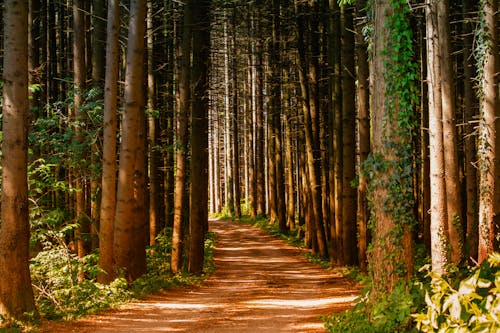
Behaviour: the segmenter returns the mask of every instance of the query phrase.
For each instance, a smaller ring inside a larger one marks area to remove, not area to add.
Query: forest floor
[[[252,332],[266,333],[285,332],[326,332],[319,316],[342,311],[352,307],[353,301],[359,294],[359,285],[334,270],[327,270],[307,261],[301,253],[302,249],[297,249],[251,225],[229,221],[210,221],[210,229],[218,235],[215,256],[216,271],[199,286],[173,288],[151,296],[145,300],[128,303],[117,309],[105,312],[101,314],[70,322],[45,322],[42,327],[42,332],[79,332],[83,333],[116,332],[203,332],[212,333],[235,332],[239,333]]]

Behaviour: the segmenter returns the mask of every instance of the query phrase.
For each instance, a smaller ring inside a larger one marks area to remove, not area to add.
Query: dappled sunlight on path
[[[296,249],[252,226],[228,221],[210,221],[210,229],[217,233],[218,240],[215,258],[217,271],[199,287],[178,287],[150,297],[145,301],[130,303],[120,309],[75,322],[49,325],[46,332],[164,332],[238,332],[325,332],[322,323],[318,316],[343,311],[352,306],[352,302],[358,295],[358,288],[355,283],[333,271],[326,270],[308,262]]]

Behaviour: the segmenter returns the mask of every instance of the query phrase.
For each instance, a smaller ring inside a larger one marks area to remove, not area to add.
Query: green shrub
[[[364,332],[368,333],[411,332],[415,331],[412,327],[412,320],[411,313],[415,311],[421,303],[422,295],[421,288],[416,284],[408,284],[403,282],[396,286],[393,292],[387,295],[380,295],[375,302],[370,301],[370,287],[366,287],[353,308],[341,314],[332,314],[322,318],[325,322],[325,326],[329,332],[358,333]]]
[[[431,279],[430,290],[427,290],[425,297],[426,309],[414,315],[418,330],[425,332],[500,332],[500,253],[494,253],[482,265],[472,270],[472,272],[456,286],[448,279],[431,272],[427,273]]]
[[[30,268],[36,303],[40,314],[47,319],[73,319],[85,314],[94,313],[109,308],[114,304],[118,303],[130,298],[130,294],[127,290],[127,282],[123,279],[117,279],[108,286],[97,283],[94,278],[97,274],[96,254],[92,254],[79,260],[65,245],[57,244],[51,248],[47,248],[37,254],[31,261]],[[87,276],[82,280],[81,276]]]

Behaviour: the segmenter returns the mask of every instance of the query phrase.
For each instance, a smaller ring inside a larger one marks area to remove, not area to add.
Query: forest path
[[[217,234],[217,245],[215,255],[216,270],[200,287],[177,287],[149,297],[144,301],[138,301],[126,304],[118,309],[76,321],[64,323],[49,323],[45,325],[44,332],[205,332],[210,333],[221,332],[257,332],[261,333],[290,332],[325,332],[322,322],[317,316],[343,311],[352,306],[352,302],[359,293],[359,289],[353,281],[343,277],[337,272],[324,269],[307,261],[301,254],[301,250],[293,247],[251,225],[229,221],[210,221],[210,229]]]

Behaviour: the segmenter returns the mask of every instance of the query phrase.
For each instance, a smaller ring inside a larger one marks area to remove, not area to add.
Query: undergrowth
[[[449,273],[445,278],[431,271],[428,264],[422,266],[411,282],[398,285],[392,293],[377,298],[376,302],[370,301],[370,285],[368,284],[353,309],[340,314],[332,314],[323,318],[326,327],[329,332],[357,333],[366,332],[370,333],[387,332],[454,332],[459,333],[472,332],[479,333],[500,332],[500,254],[494,253],[483,264],[477,267],[465,267],[449,269]]]
[[[213,272],[215,268],[213,259],[215,244],[215,233],[208,233],[205,243],[205,260],[204,273],[201,277],[183,273],[174,275],[170,273],[171,232],[167,230],[158,236],[156,245],[147,249],[147,273],[129,285],[124,278],[118,278],[108,285],[101,284],[96,281],[98,270],[98,253],[96,252],[80,259],[70,250],[64,241],[63,234],[53,233],[50,242],[46,241],[43,249],[32,259],[30,267],[36,303],[40,315],[44,318],[52,320],[69,320],[115,307],[119,304],[134,299],[143,298],[149,294],[178,285],[191,285],[200,283],[207,275]],[[45,235],[51,234],[46,231]]]

